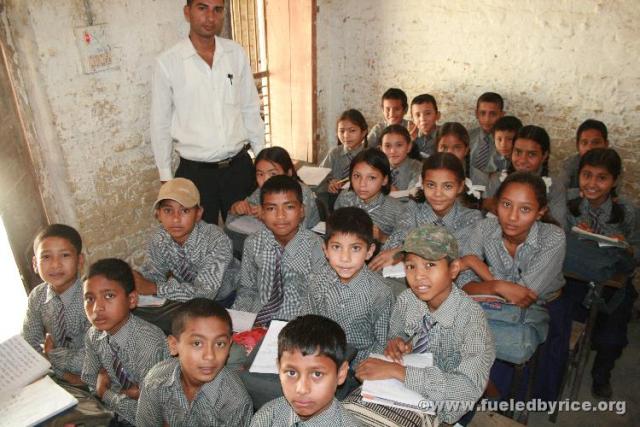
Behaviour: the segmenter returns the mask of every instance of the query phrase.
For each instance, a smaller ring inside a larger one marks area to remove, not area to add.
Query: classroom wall
[[[149,142],[150,81],[154,57],[177,41],[188,30],[182,15],[183,0],[129,0],[89,1],[87,10],[84,0],[5,0],[2,5],[2,28],[7,36],[10,66],[14,68],[20,106],[27,122],[27,138],[49,219],[53,222],[63,222],[78,226],[91,259],[112,256],[140,258],[150,228],[154,223],[152,205],[159,187],[158,177]],[[91,74],[84,73],[74,29],[92,24],[106,24],[105,39],[111,48],[113,68]]]
[[[521,118],[525,124],[536,124],[545,127],[552,138],[552,168],[558,169],[557,160],[575,152],[575,129],[585,118],[596,118],[605,122],[610,130],[610,140],[623,157],[626,169],[625,193],[640,201],[640,152],[634,149],[640,142],[640,38],[638,32],[640,5],[639,1],[579,0],[568,1],[544,0],[525,1],[521,0],[371,0],[365,3],[358,0],[317,0],[317,87],[320,158],[335,142],[335,118],[346,108],[360,108],[371,126],[381,120],[380,97],[388,87],[401,87],[411,97],[426,92],[436,96],[443,121],[459,121],[467,125],[472,124],[476,98],[484,91],[500,92],[506,100],[506,111]]]

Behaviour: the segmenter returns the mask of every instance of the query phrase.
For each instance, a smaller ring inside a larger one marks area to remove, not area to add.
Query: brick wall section
[[[371,125],[381,120],[379,98],[387,87],[401,87],[411,97],[427,91],[437,98],[443,121],[459,121],[467,125],[472,124],[476,98],[484,91],[497,91],[505,97],[507,112],[518,116],[526,123],[544,126],[552,136],[552,169],[558,170],[558,161],[575,152],[575,129],[586,118],[598,118],[609,126],[611,143],[623,155],[626,172],[624,192],[640,202],[640,155],[637,149],[640,139],[640,41],[636,28],[640,20],[640,3],[636,1],[609,1],[585,0],[579,2],[482,0],[472,2],[464,0],[399,0],[393,1],[317,0],[317,77],[320,159],[335,142],[335,119],[343,109],[360,108]]]

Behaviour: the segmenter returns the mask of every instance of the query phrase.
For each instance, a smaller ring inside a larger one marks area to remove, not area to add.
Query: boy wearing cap
[[[404,258],[406,276],[410,289],[405,290],[398,298],[391,315],[389,335],[390,339],[384,353],[392,362],[370,358],[361,363],[356,370],[356,376],[361,380],[377,380],[393,378],[403,382],[406,387],[419,393],[428,401],[435,402],[438,409],[437,416],[441,422],[453,424],[462,417],[484,392],[495,356],[495,346],[483,310],[462,291],[451,284],[461,269],[456,239],[443,227],[428,224],[409,233],[398,256]],[[433,366],[424,368],[406,367],[401,364],[402,356],[408,353],[433,353]]]
[[[233,280],[222,280],[232,261],[232,249],[230,240],[218,226],[201,221],[203,210],[200,203],[200,194],[192,181],[184,178],[176,178],[163,183],[154,206],[156,217],[160,224],[148,243],[147,259],[139,272],[134,272],[136,290],[143,295],[154,295],[174,301],[185,301],[198,297],[218,300],[222,304],[231,305],[224,299],[229,299],[235,289]]]

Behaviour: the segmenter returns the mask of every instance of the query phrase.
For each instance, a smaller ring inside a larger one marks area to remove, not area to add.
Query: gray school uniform
[[[163,227],[159,226],[149,241],[146,260],[140,271],[143,276],[157,285],[157,296],[176,301],[186,301],[198,297],[213,299],[230,294],[234,289],[234,281],[224,276],[232,261],[232,252],[231,241],[223,231],[215,225],[199,220],[183,245],[178,244]]]
[[[551,215],[563,228],[566,220],[567,204],[567,193],[561,178],[553,174],[551,177],[543,177],[551,180],[551,185],[547,187],[547,195],[549,211]],[[497,191],[507,175],[503,173],[493,173],[489,179],[483,198],[487,198],[494,197]]]
[[[285,397],[280,397],[269,402],[257,411],[251,422],[251,427],[352,427],[361,425],[356,420],[342,405],[338,400],[334,398],[330,406],[319,414],[305,420],[301,419],[295,412]]]
[[[564,160],[563,165],[562,172],[560,176],[563,185],[565,186],[567,194],[567,200],[571,200],[575,198],[579,197],[579,166],[580,158],[579,154],[575,154]]]
[[[418,299],[409,288],[401,294],[392,311],[389,334],[390,339],[399,337],[405,340],[411,338],[415,345],[423,329],[422,323],[424,316],[435,323],[428,333],[429,343],[427,350],[433,354],[433,366],[425,368],[406,367],[405,386],[423,395],[427,400],[435,402],[468,402],[472,404],[481,397],[487,384],[491,367],[495,359],[495,345],[482,308],[462,291],[452,285],[451,293],[435,311],[431,312],[426,303]],[[467,411],[463,406],[459,409],[444,405],[436,415],[440,421],[453,424]]]
[[[305,211],[304,226],[309,229],[313,228],[320,220],[320,216],[317,207],[315,194],[303,183],[299,181],[302,191],[303,199],[303,203]],[[261,189],[257,188],[254,192],[245,199],[249,203],[256,206],[260,205],[260,193]],[[241,216],[228,213],[227,217],[226,224],[229,224]]]
[[[170,357],[165,336],[161,329],[131,314],[128,320],[114,335],[110,335],[105,331],[101,331],[93,327],[88,330],[85,339],[85,358],[82,373],[82,379],[89,387],[91,391],[95,393],[98,374],[101,369],[106,369],[111,382],[110,388],[105,391],[102,400],[107,408],[130,423],[135,425],[135,420],[138,400],[131,399],[121,392],[123,386],[119,382],[114,366],[114,357],[111,346],[118,346],[117,356],[131,382],[140,386],[148,371],[159,362]]]
[[[421,179],[422,165],[420,161],[407,157],[398,167],[391,169],[390,180],[393,186],[394,186],[399,190],[405,190],[414,188]]]
[[[268,302],[272,292],[276,260],[276,253],[280,245],[270,230],[266,229],[251,235],[246,239],[243,252],[240,285],[233,309],[257,313]],[[322,242],[320,237],[312,231],[300,228],[292,240],[286,245],[282,259],[282,272],[284,299],[279,311],[272,317],[275,319],[290,320],[301,314],[302,303],[306,300],[308,289],[308,278],[312,270],[325,259],[322,249]]]
[[[618,199],[617,203],[622,207],[624,214],[624,218],[622,222],[618,223],[609,223],[613,205],[611,196],[597,209],[593,210],[593,214],[597,217],[600,229],[598,233],[606,236],[621,235],[625,236],[625,241],[631,245],[634,250],[634,257],[636,265],[640,265],[640,220],[639,213],[635,206],[623,198]],[[582,199],[579,206],[580,215],[575,217],[568,210],[566,229],[568,234],[572,227],[582,223],[592,226],[592,220],[590,214],[591,208],[588,200]]]
[[[203,385],[192,402],[188,402],[181,383],[181,370],[179,358],[175,357],[156,364],[149,372],[144,380],[137,406],[136,423],[137,427],[154,427],[166,424],[172,426],[196,426],[209,427],[238,426],[249,426],[253,413],[253,404],[244,386],[236,373],[224,366],[213,380]]]
[[[433,224],[444,225],[451,234],[457,239],[459,246],[463,245],[473,225],[483,217],[479,210],[471,209],[465,207],[457,200],[450,210],[444,217],[440,218],[437,216],[428,203],[417,203],[410,201],[404,205],[405,210],[400,217],[395,230],[383,246],[383,250],[397,248],[401,246],[407,234],[412,230],[422,225],[429,224]]]
[[[492,134],[487,134],[479,127],[473,129],[469,132],[470,142],[470,162],[471,166],[478,169],[484,173],[489,173],[497,171],[495,170],[491,160],[497,153],[495,146],[494,139]],[[486,165],[480,165],[479,160],[478,153],[484,146],[488,146],[488,156]]]
[[[436,138],[438,130],[437,126],[430,133],[426,134],[419,132],[418,137],[412,142],[418,149],[422,158],[427,158],[434,154],[437,150],[437,143]]]
[[[564,261],[566,246],[565,233],[560,227],[538,221],[533,224],[524,242],[518,246],[514,258],[508,253],[503,242],[502,230],[497,218],[491,217],[478,222],[461,250],[461,256],[474,255],[485,262],[496,279],[508,281],[522,285],[536,292],[539,298],[545,300],[547,296],[562,288],[565,282],[562,270]],[[472,281],[477,280],[476,276],[470,269],[461,273],[457,283],[463,286]]]
[[[381,146],[380,136],[385,128],[390,125],[384,121],[378,123],[371,128],[367,136],[368,148],[376,148]],[[408,129],[409,125],[409,120],[403,119],[401,123],[402,126]]]
[[[51,334],[56,343],[62,341],[62,332],[66,337],[65,346],[56,345],[54,349],[47,354],[55,375],[60,378],[67,372],[78,375],[82,372],[82,367],[84,359],[84,335],[91,325],[84,312],[82,288],[82,282],[78,279],[72,286],[60,295],[58,300],[57,295],[51,286],[45,282],[33,289],[29,295],[27,309],[23,323],[22,336],[36,351],[42,352],[41,346],[44,342],[46,333]],[[60,301],[62,303],[64,312],[64,331],[59,330],[57,319]]]
[[[309,280],[309,291],[304,313],[309,313],[323,315],[336,321],[345,331],[348,343],[353,345],[359,352],[353,362],[353,367],[373,353],[382,353],[387,343],[387,335],[389,320],[394,298],[390,288],[386,285],[382,276],[368,269],[366,265],[347,283],[342,283],[336,273],[330,265],[326,264],[314,271]]]
[[[324,160],[320,163],[320,167],[330,168],[331,171],[325,180],[337,179],[339,180],[348,177],[351,160],[364,149],[364,144],[361,144],[353,150],[349,151],[345,145],[339,145],[332,148],[327,155]]]
[[[403,203],[392,197],[379,193],[374,200],[367,203],[361,200],[355,192],[350,189],[341,191],[334,205],[334,210],[343,207],[357,207],[366,211],[369,215],[374,223],[384,234],[389,235],[394,231],[398,217],[402,211],[403,207]]]

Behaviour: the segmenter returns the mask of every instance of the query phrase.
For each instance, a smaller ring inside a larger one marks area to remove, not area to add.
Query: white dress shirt
[[[216,36],[214,57],[211,67],[199,56],[189,38],[183,40],[159,56],[156,61],[152,84],[151,132],[151,142],[161,181],[172,179],[171,160],[174,140],[176,150],[181,157],[192,161],[215,162],[227,159],[238,153],[246,143],[250,143],[254,152],[258,153],[264,145],[264,124],[260,115],[258,94],[247,57],[242,47],[233,41]]]

